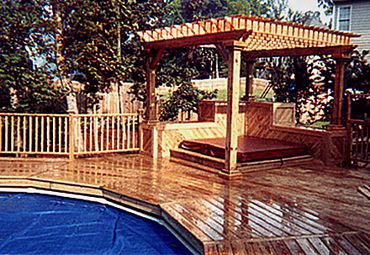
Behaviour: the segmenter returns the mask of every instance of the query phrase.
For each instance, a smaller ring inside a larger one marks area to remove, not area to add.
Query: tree
[[[137,57],[132,53],[137,53],[135,46],[141,47],[133,40],[134,33],[139,30],[152,28],[156,18],[156,9],[162,10],[155,3],[150,4],[146,2],[136,4],[121,0],[110,1],[110,0],[95,1],[91,0],[81,0],[75,1],[70,0],[66,1],[53,1],[54,25],[55,34],[53,40],[59,43],[55,50],[58,54],[50,57],[50,61],[56,64],[55,75],[64,85],[68,89],[73,93],[71,79],[72,78],[84,83],[84,88],[83,93],[90,95],[91,103],[95,103],[97,98],[97,93],[109,91],[112,84],[116,84],[122,81],[127,81],[132,73]],[[142,16],[141,12],[147,14]]]
[[[0,0],[1,17],[0,44],[0,59],[2,64],[0,68],[0,89],[2,97],[0,104],[3,110],[60,112],[66,111],[65,98],[76,92],[72,81],[78,81],[84,85],[79,92],[89,96],[91,104],[96,102],[98,92],[104,92],[110,89],[111,84],[118,83],[132,78],[135,71],[144,60],[145,54],[139,41],[135,36],[136,31],[153,28],[161,22],[160,14],[164,11],[161,7],[164,1],[140,1],[136,3],[119,0],[110,1],[106,0],[99,1],[87,0],[24,0],[20,1],[8,0]]]
[[[48,24],[50,16],[47,7],[47,2],[42,0],[34,1],[21,0],[23,1],[2,0],[0,3],[0,24],[1,22],[0,31],[0,90],[1,94],[0,109],[2,111],[35,112],[41,112],[62,111],[62,106],[59,99],[64,97],[64,92],[52,85],[50,66],[38,57],[50,53],[49,41],[46,35],[50,32]]]
[[[177,90],[173,93],[169,99],[164,102],[161,106],[161,111],[160,120],[164,121],[171,120],[176,120],[178,116],[179,111],[186,112],[198,112],[198,105],[199,101],[207,99],[212,99],[216,97],[217,91],[209,92],[203,91],[196,88],[189,83],[185,82],[186,83],[181,84]]]

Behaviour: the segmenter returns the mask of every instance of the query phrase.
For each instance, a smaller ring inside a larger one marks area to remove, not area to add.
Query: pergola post
[[[144,137],[142,138],[146,141],[143,145],[143,152],[149,155],[155,159],[159,157],[158,147],[159,139],[158,128],[159,124],[158,119],[158,115],[156,101],[156,70],[159,62],[165,49],[161,48],[159,49],[153,49],[149,50],[149,57],[146,70],[146,75],[147,79],[146,86],[146,110],[145,115],[147,121],[143,128]]]
[[[156,69],[153,69],[148,66],[147,69],[147,75],[146,92],[147,98],[146,107],[146,116],[149,121],[157,121],[156,92],[155,85],[156,73]]]
[[[164,48],[159,48],[161,49],[153,49],[149,51],[149,60],[147,64],[147,72],[146,95],[147,96],[146,103],[146,116],[148,120],[152,122],[154,121],[158,121],[158,116],[156,104],[156,70],[159,62],[163,54],[164,50]]]
[[[237,158],[238,136],[238,123],[239,101],[240,76],[241,56],[241,52],[239,49],[231,48],[229,52],[228,65],[228,77],[227,100],[228,107],[227,110],[226,137],[225,144],[225,166],[224,173],[231,174],[236,171],[237,165]]]
[[[245,94],[245,98],[244,96],[245,101],[250,101],[254,99],[253,94],[253,83],[254,75],[253,75],[255,60],[246,60],[246,81]]]
[[[336,60],[335,71],[334,92],[334,99],[332,112],[332,116],[330,126],[331,129],[339,129],[343,128],[342,123],[341,125],[342,113],[343,96],[344,88],[344,73],[345,65],[348,60],[348,58],[334,58]]]

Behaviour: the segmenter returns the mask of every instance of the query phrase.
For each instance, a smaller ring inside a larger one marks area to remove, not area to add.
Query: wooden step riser
[[[310,156],[308,156],[304,158],[293,159],[287,158],[281,160],[283,161],[276,160],[276,162],[268,162],[264,161],[258,162],[253,162],[254,164],[245,165],[241,164],[238,166],[238,170],[242,172],[252,172],[262,170],[266,170],[274,168],[286,167],[295,166],[299,165],[306,164],[313,161],[313,158]]]
[[[218,170],[223,169],[224,165],[224,164],[221,163],[203,156],[204,155],[191,152],[193,153],[188,153],[181,151],[171,150],[171,159],[174,158],[179,159],[183,161],[199,164],[215,170],[214,171]]]
[[[171,160],[178,163],[210,172],[217,172],[224,168],[224,163],[223,165],[218,158],[213,160],[209,156],[205,156],[201,154],[193,152],[188,152],[184,150],[171,150]],[[260,161],[241,163],[238,164],[238,171],[243,172],[252,172],[256,171],[282,167],[283,166],[294,166],[302,164],[306,164],[313,161],[312,156],[308,155],[303,156],[295,157],[279,159]]]

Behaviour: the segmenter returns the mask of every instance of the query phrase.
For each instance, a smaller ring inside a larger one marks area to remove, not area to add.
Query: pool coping
[[[204,254],[206,244],[200,240],[190,231],[179,222],[174,219],[160,204],[156,204],[145,201],[116,192],[108,188],[97,185],[85,184],[67,181],[55,180],[47,178],[20,176],[0,176],[0,191],[9,192],[23,192],[39,194],[46,194],[72,198],[80,197],[79,199],[91,201],[109,205],[139,215],[152,220],[157,219],[156,221],[163,225],[183,243],[192,253],[199,254]]]

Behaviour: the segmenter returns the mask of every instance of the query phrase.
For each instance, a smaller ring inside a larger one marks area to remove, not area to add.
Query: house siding
[[[361,37],[353,39],[354,44],[358,45],[358,50],[370,50],[370,0],[366,0],[362,1],[341,1],[335,3],[334,20],[335,20],[334,24],[334,28],[338,30],[338,10],[340,6],[345,6],[352,5],[351,15],[351,19],[350,32],[361,34]],[[368,55],[368,60],[370,57]]]

